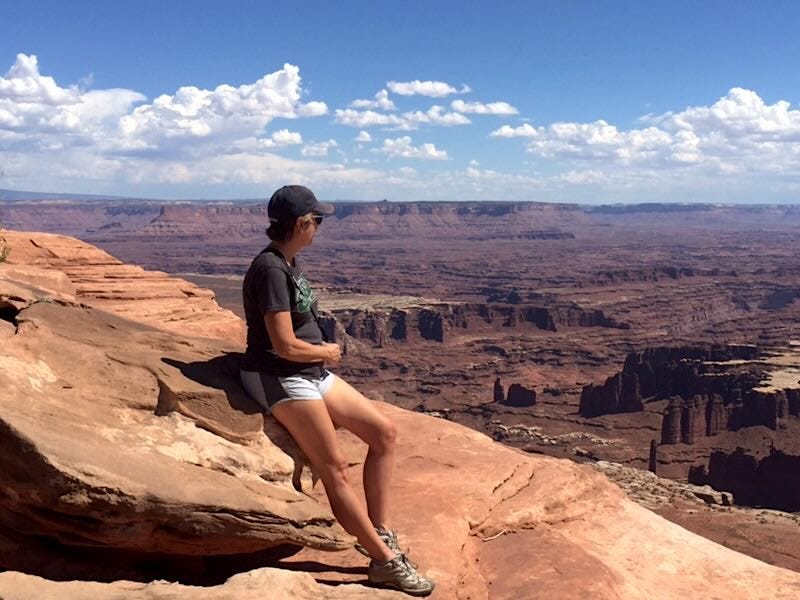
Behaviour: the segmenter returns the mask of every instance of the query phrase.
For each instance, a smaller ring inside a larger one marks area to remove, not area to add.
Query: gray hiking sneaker
[[[394,588],[412,596],[427,596],[431,594],[435,586],[433,581],[419,575],[403,553],[390,560],[385,562],[374,560],[370,561],[368,578],[371,583],[383,587]]]
[[[402,554],[406,556],[407,562],[415,569],[419,566],[408,557],[408,550],[402,550],[400,546],[396,533],[392,530],[388,530],[376,527],[375,529],[381,539],[388,548],[394,553],[398,555]],[[356,542],[355,548],[358,552],[371,559],[369,552],[360,544]]]

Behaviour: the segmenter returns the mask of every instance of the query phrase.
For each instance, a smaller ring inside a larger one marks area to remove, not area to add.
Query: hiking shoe
[[[401,554],[406,555],[408,563],[416,570],[417,565],[407,557],[407,550],[404,552],[400,547],[396,533],[391,530],[387,530],[375,527],[376,531],[383,542],[391,551],[397,555]],[[355,548],[358,552],[371,559],[369,552],[360,544],[356,542]]]
[[[419,575],[404,554],[400,554],[386,562],[377,561],[373,559],[370,563],[368,576],[370,583],[383,587],[394,588],[412,596],[427,596],[432,593],[435,586],[433,581]]]

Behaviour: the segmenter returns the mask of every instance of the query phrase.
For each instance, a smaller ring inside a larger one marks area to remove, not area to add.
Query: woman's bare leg
[[[396,426],[376,408],[374,404],[354,388],[337,376],[330,389],[323,397],[334,425],[349,430],[369,445],[369,450],[363,467],[363,481],[369,517],[376,527],[388,528],[389,490],[394,464],[394,452],[397,433]]]
[[[347,478],[347,463],[341,452],[332,420],[325,402],[321,400],[297,400],[277,404],[272,411],[273,415],[289,432],[319,473],[327,494],[333,513],[344,529],[356,537],[361,545],[377,560],[388,560],[394,557],[394,553],[389,550],[377,534],[362,501],[354,491]]]

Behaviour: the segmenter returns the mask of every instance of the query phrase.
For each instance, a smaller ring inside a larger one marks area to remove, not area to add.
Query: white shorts
[[[292,400],[319,400],[329,391],[335,378],[334,374],[329,371],[321,378],[313,378],[299,375],[280,377],[264,373],[241,370],[240,375],[241,382],[246,392],[269,413],[275,405]]]

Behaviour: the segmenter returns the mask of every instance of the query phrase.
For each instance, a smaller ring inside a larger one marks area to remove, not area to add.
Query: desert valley
[[[502,579],[514,544],[551,544],[566,554],[582,547],[597,597],[643,597],[659,578],[633,563],[617,572],[609,564],[630,559],[634,542],[616,544],[621,528],[652,536],[651,560],[687,547],[685,562],[710,551],[666,521],[662,540],[648,510],[721,546],[716,571],[743,554],[781,568],[762,576],[773,581],[768,597],[797,597],[800,580],[800,206],[681,204],[587,206],[521,202],[384,202],[336,202],[336,214],[324,221],[314,245],[301,255],[302,264],[320,297],[323,326],[346,352],[339,372],[403,423],[411,437],[401,451],[401,486],[429,478],[442,487],[430,500],[450,503],[434,533],[407,524],[444,582],[440,598],[558,597],[547,572],[560,569],[574,589],[586,589],[579,562],[532,568],[543,584],[532,596],[518,595],[524,583]],[[192,487],[159,490],[146,518],[136,523],[134,508],[112,509],[111,504],[144,505],[156,476],[123,472],[144,489],[136,502],[96,498],[99,487],[114,487],[94,472],[94,492],[84,495],[62,474],[94,460],[109,474],[134,456],[136,426],[175,459],[180,450],[152,420],[186,418],[201,428],[190,435],[182,421],[171,423],[185,447],[206,457],[194,465],[242,479],[240,499],[203,497],[202,503],[256,502],[257,485],[291,479],[291,459],[283,452],[251,452],[254,444],[265,445],[264,424],[229,381],[242,349],[241,278],[254,255],[266,244],[264,202],[175,202],[44,199],[0,202],[0,218],[11,253],[0,269],[1,383],[0,439],[6,462],[0,505],[0,568],[58,580],[145,581],[151,575],[191,584],[216,585],[238,571],[220,558],[213,570],[192,560],[222,543],[226,555],[244,556],[266,582],[303,570],[308,596],[321,585],[332,598],[360,597],[352,586],[363,580],[350,556],[336,563],[329,550],[347,547],[346,535],[333,524],[318,486],[310,497],[272,491],[271,512],[282,502],[300,513],[259,521],[252,507],[238,507],[205,543],[190,532],[208,527],[202,508],[190,509]],[[21,407],[28,386],[8,364],[28,364],[29,376],[62,390],[27,417]],[[460,518],[469,522],[451,557],[436,564],[436,540]],[[58,424],[57,412],[74,405],[61,435],[87,435],[87,447],[70,446],[54,432],[34,433],[39,423]],[[14,492],[35,462],[38,476],[56,481],[50,499],[29,484]],[[97,557],[110,548],[132,559],[127,571]],[[106,389],[109,414],[97,417],[86,402]],[[147,539],[159,540],[160,567],[144,560]],[[97,459],[105,429],[117,453]],[[46,461],[14,460],[35,448]],[[459,487],[484,478],[474,496]],[[161,477],[182,480],[182,476],[165,464]],[[251,484],[243,472],[272,472]],[[580,522],[604,524],[579,535]],[[91,436],[80,424],[98,418]],[[732,588],[719,597],[750,597]],[[91,356],[104,366],[91,376]],[[201,452],[202,443],[228,449]],[[740,572],[758,571],[752,560]],[[25,561],[13,549],[27,547]],[[120,427],[119,414],[133,425]]]

